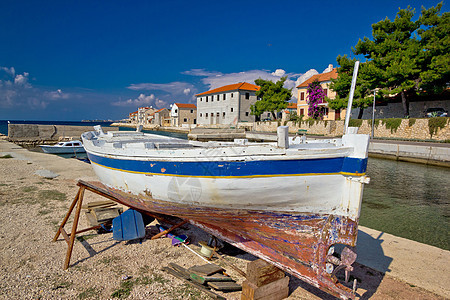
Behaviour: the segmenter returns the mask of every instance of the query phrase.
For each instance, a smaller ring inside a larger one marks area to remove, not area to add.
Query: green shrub
[[[436,134],[438,130],[443,128],[447,125],[448,119],[447,117],[435,117],[428,119],[429,132],[431,136],[431,137],[435,134]]]
[[[382,122],[385,125],[386,129],[390,129],[391,133],[396,132],[402,121],[402,119],[400,118],[386,118],[388,119],[383,119]]]
[[[349,127],[361,127],[363,120],[361,119],[350,119],[349,122]]]

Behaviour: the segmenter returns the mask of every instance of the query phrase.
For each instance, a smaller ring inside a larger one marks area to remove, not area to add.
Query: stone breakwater
[[[24,145],[32,145],[54,143],[63,138],[75,139],[79,139],[82,133],[93,130],[93,126],[80,126],[58,125],[23,124],[8,124],[8,140],[17,144]],[[118,127],[104,127],[105,131],[114,130],[118,130]]]

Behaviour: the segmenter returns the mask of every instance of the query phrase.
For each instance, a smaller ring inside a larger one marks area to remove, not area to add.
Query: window
[[[190,110],[191,113],[195,112],[193,111],[195,110]]]
[[[300,115],[304,115],[304,109],[300,109]]]
[[[270,113],[267,113],[267,117],[270,117]]]
[[[233,93],[231,93],[231,98],[233,98]]]
[[[175,109],[174,112],[177,113],[178,111],[179,110]]]
[[[329,89],[324,89],[324,93],[326,98],[328,94],[328,92],[327,94],[328,90]]]
[[[72,143],[68,143],[68,144],[65,145],[67,146],[72,146]]]
[[[206,118],[208,118],[208,113],[206,113]]]
[[[219,117],[220,115],[219,111],[218,113],[217,111],[216,116]]]
[[[187,122],[187,118],[184,118],[184,122]]]
[[[201,116],[199,117],[202,117],[202,113],[198,114]]]
[[[223,118],[225,118],[226,114],[227,113],[223,112]]]
[[[250,98],[250,94],[249,93],[245,93],[245,99],[249,99]]]
[[[203,98],[200,97],[200,102],[202,102]]]
[[[226,94],[223,94],[223,100],[226,100]]]
[[[231,112],[233,112],[233,106],[231,109]]]
[[[219,99],[220,95],[217,95],[217,101],[221,100]]]
[[[300,100],[305,100],[305,94],[306,93],[302,92],[300,94]]]
[[[208,96],[206,96],[206,102],[208,102]]]
[[[249,116],[249,112],[246,112],[245,115],[248,116]]]

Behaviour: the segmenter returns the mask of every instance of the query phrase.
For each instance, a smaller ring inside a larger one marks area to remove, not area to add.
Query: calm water
[[[450,193],[450,169],[419,164],[379,159],[369,158],[368,167],[368,174],[371,178],[370,184],[365,186],[361,214],[360,224],[364,226],[405,238],[432,245],[443,249],[450,250],[449,240]]]

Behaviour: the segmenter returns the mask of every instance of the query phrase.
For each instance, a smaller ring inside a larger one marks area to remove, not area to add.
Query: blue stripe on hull
[[[145,173],[159,175],[188,176],[199,177],[240,177],[263,176],[282,176],[312,174],[361,174],[365,173],[367,164],[367,159],[348,158],[349,157],[334,158],[295,160],[272,160],[250,161],[211,161],[207,162],[201,161],[184,162],[174,161],[169,162],[165,161],[148,161],[112,158],[95,155],[89,152],[87,157],[94,163],[109,168],[135,173]]]

